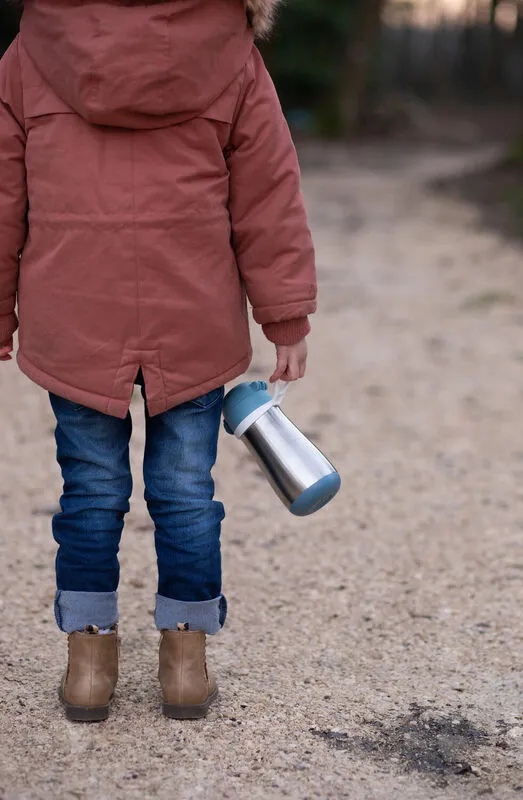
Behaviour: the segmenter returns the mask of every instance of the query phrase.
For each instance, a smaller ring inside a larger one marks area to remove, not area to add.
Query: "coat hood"
[[[251,53],[254,35],[263,36],[269,32],[278,0],[141,0],[26,0],[21,27],[22,44],[40,72],[60,98],[90,123],[117,127],[142,128],[162,127],[193,118],[208,109],[223,93],[243,69]]]

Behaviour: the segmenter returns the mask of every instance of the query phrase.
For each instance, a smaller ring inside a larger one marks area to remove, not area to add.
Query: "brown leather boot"
[[[163,712],[165,716],[175,719],[196,719],[205,717],[211,704],[217,699],[218,689],[215,680],[207,671],[206,658],[206,637],[203,631],[191,631],[181,624],[178,630],[163,630],[161,636],[159,654],[159,678],[163,694]]]
[[[85,632],[73,632],[68,639],[68,666],[60,688],[60,698],[65,708],[67,718],[72,721],[100,721],[108,718],[110,704],[118,679],[119,640],[117,630],[107,634],[99,634],[96,626],[88,626]]]

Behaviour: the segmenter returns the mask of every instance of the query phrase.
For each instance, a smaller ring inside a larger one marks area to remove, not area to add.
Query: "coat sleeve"
[[[293,344],[309,332],[308,315],[315,311],[317,290],[314,250],[300,186],[300,173],[296,151],[273,84],[259,51],[255,48],[247,66],[232,131],[228,161],[230,180],[230,213],[235,254],[256,321],[261,324],[267,337],[278,344]]]
[[[26,138],[23,122],[22,89],[18,55],[18,42],[15,41],[0,62],[0,360],[7,360],[13,345],[13,335],[18,326],[15,310],[19,267],[19,255],[25,243],[26,229],[27,194],[25,164],[25,148]]]

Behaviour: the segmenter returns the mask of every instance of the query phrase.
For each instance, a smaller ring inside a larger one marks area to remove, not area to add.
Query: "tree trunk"
[[[344,129],[348,135],[354,134],[360,123],[366,93],[369,70],[372,64],[381,27],[381,16],[387,0],[360,0],[359,7],[356,13],[350,41],[347,48],[344,70],[344,79],[341,92],[341,118]]]
[[[497,11],[500,4],[500,0],[491,0],[490,5],[489,23],[490,27],[490,49],[488,67],[488,81],[490,89],[493,95],[496,96],[503,86],[503,34],[500,30],[496,22]]]

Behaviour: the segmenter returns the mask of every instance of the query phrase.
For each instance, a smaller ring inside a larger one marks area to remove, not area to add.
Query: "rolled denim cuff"
[[[217,598],[208,601],[194,602],[185,602],[172,599],[156,594],[156,601],[155,622],[158,630],[176,630],[178,625],[188,623],[190,630],[200,630],[210,635],[218,633],[224,625],[227,614],[227,602],[225,596],[221,595]]]
[[[60,630],[66,633],[71,633],[75,631],[83,631],[87,625],[95,625],[100,628],[108,628],[118,622],[118,597],[117,592],[90,592],[57,590],[54,607],[56,621]]]

